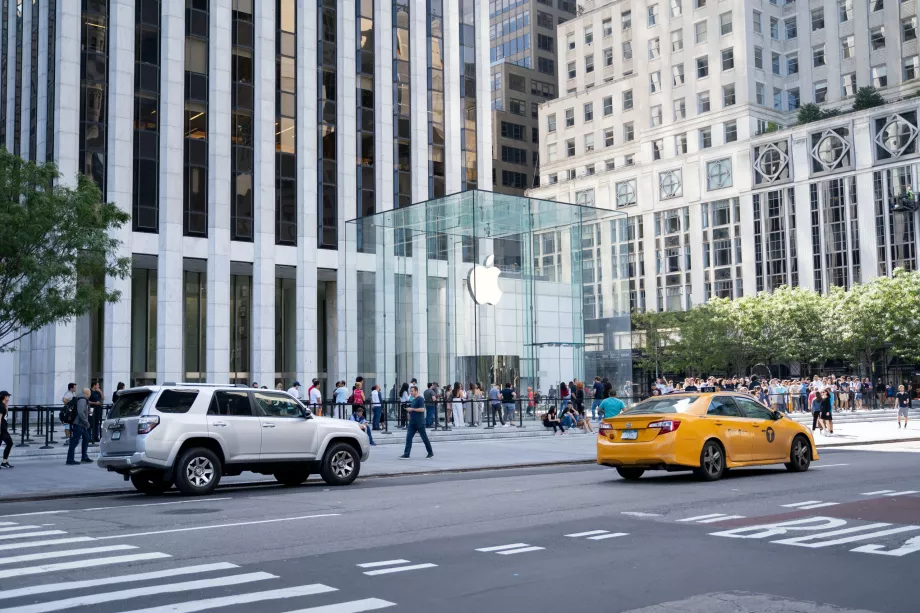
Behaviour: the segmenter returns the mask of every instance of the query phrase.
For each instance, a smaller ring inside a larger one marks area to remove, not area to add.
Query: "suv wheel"
[[[215,453],[209,449],[201,447],[186,450],[180,457],[175,467],[175,485],[182,493],[190,495],[202,495],[211,494],[221,479],[222,469],[220,461]]]
[[[309,470],[297,468],[294,468],[274,473],[274,476],[277,481],[283,485],[288,486],[298,486],[305,482],[310,476]]]
[[[357,477],[360,471],[360,457],[353,447],[346,443],[335,443],[327,449],[322,462],[321,476],[327,484],[337,486],[351,484]]]
[[[131,481],[135,488],[140,492],[149,495],[160,495],[171,489],[172,483],[164,480],[162,473],[155,471],[141,471],[131,475]]]

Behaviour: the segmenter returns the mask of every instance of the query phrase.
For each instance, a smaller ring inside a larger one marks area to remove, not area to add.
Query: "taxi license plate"
[[[621,437],[624,440],[633,440],[637,439],[638,434],[638,430],[624,430]]]
[[[111,439],[112,441],[119,440],[120,440],[121,436],[121,431],[113,431],[112,434]]]

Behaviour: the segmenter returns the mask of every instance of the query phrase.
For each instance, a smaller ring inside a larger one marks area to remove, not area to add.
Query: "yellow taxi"
[[[811,462],[819,459],[813,437],[807,428],[781,413],[773,411],[746,394],[731,392],[710,393],[674,393],[650,398],[624,410],[615,417],[604,419],[598,428],[597,449],[597,464],[614,467],[625,480],[637,480],[648,470],[682,471],[691,469],[701,480],[712,481],[720,479],[728,468],[756,466],[784,463],[789,472],[807,471]]]

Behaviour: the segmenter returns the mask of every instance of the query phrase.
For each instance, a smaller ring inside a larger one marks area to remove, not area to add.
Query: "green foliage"
[[[884,105],[885,101],[882,95],[872,86],[858,88],[854,101],[853,110],[856,111],[872,108]]]
[[[798,124],[802,125],[820,120],[838,116],[842,114],[838,109],[821,109],[816,103],[808,103],[799,107],[797,117]]]
[[[109,232],[130,221],[130,216],[111,203],[102,203],[99,189],[90,178],[80,176],[74,189],[54,184],[60,175],[53,164],[34,164],[0,149],[0,225],[5,233],[0,249],[0,351],[9,350],[15,341],[48,324],[69,321],[107,302],[118,302],[119,292],[107,290],[102,280],[107,276],[126,278],[130,269],[130,259],[117,257],[120,242],[110,236]]]

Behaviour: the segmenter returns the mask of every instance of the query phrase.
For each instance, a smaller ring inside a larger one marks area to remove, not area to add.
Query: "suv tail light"
[[[659,434],[662,434],[676,431],[679,427],[680,423],[680,420],[664,420],[662,421],[653,422],[648,424],[647,428],[659,428]]]
[[[138,435],[146,434],[152,431],[159,423],[159,416],[143,416],[138,419],[137,432]]]

